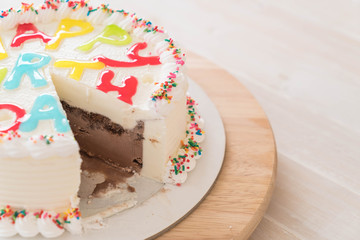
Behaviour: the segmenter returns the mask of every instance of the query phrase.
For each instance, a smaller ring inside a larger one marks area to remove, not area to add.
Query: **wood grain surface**
[[[193,213],[168,232],[163,235],[158,239],[247,239],[261,220],[267,208],[272,194],[276,172],[276,151],[272,131],[266,116],[257,102],[244,86],[232,76],[224,70],[197,55],[189,54],[187,62],[189,76],[201,86],[215,104],[223,120],[225,127],[227,143],[224,164],[214,187],[207,197]]]

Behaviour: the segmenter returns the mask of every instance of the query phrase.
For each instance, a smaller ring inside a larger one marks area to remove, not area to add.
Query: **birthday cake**
[[[121,10],[113,10],[106,6],[92,7],[84,1],[51,0],[38,7],[26,3],[18,10],[12,8],[1,12],[0,19],[0,191],[0,237],[7,237],[19,234],[24,237],[32,237],[40,233],[45,237],[56,237],[62,234],[66,229],[73,233],[82,233],[81,215],[79,207],[79,185],[95,180],[95,176],[101,176],[93,188],[88,189],[86,194],[92,197],[103,197],[125,184],[129,193],[137,191],[126,181],[133,176],[140,175],[160,182],[180,184],[186,180],[187,173],[194,168],[202,150],[198,143],[203,140],[203,121],[197,113],[195,101],[187,95],[188,83],[183,71],[184,55],[167,33],[150,22]]]

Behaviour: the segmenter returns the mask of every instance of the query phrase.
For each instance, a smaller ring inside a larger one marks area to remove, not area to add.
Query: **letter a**
[[[40,39],[45,43],[49,42],[52,38],[53,37],[48,36],[44,33],[38,30],[36,26],[32,23],[23,23],[25,24],[20,24],[18,25],[16,35],[13,40],[11,44],[11,47],[18,47],[22,45],[25,41],[32,39]]]
[[[24,117],[30,116],[20,125],[20,131],[27,132],[34,131],[37,127],[40,120],[54,120],[54,126],[56,131],[60,133],[64,133],[69,131],[70,127],[68,121],[65,116],[60,109],[58,100],[54,96],[46,94],[42,94],[35,101],[32,109],[30,113]]]
[[[43,54],[33,53],[21,53],[19,57],[14,67],[14,68],[9,76],[5,81],[3,87],[8,90],[10,90],[18,88],[22,79],[25,74],[30,78],[32,85],[36,88],[46,86],[47,82],[43,76],[38,72],[38,69],[46,65],[51,61],[51,57],[47,55]],[[32,61],[38,59],[39,60],[34,62]]]

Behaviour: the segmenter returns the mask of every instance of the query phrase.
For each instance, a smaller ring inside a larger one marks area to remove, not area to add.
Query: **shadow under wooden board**
[[[201,86],[215,104],[224,122],[226,135],[226,149],[225,158],[221,172],[212,190],[203,202],[188,216],[173,228],[159,237],[159,239],[247,239],[261,220],[269,204],[273,190],[276,173],[276,167],[277,163],[275,142],[269,121],[259,104],[251,94],[239,81],[224,70],[205,59],[190,52],[187,56],[187,70],[189,77]]]

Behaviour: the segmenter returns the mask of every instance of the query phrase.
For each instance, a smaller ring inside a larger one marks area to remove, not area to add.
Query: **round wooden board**
[[[226,150],[224,164],[219,176],[212,190],[206,198],[189,216],[169,231],[158,238],[160,239],[247,239],[261,220],[269,204],[275,182],[277,160],[275,142],[269,121],[259,104],[249,92],[239,81],[224,70],[203,58],[189,52],[187,59],[188,75],[201,86],[215,104],[224,122],[226,134]]]

